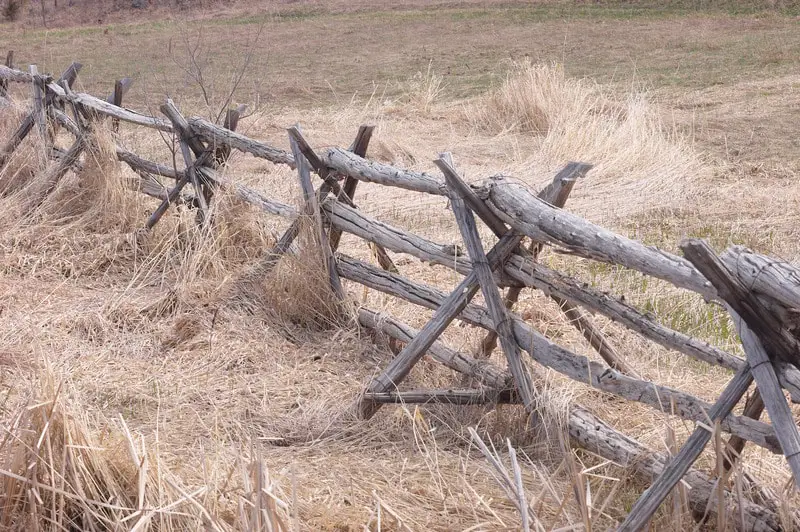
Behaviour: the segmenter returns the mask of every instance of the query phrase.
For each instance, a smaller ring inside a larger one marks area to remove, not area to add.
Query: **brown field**
[[[109,136],[101,133],[99,146],[35,213],[24,210],[32,188],[18,185],[45,164],[35,143],[27,141],[0,178],[0,529],[83,530],[93,518],[99,529],[131,529],[136,509],[153,509],[139,529],[267,530],[278,518],[291,530],[517,530],[520,517],[466,431],[473,426],[507,460],[506,437],[517,450],[539,530],[608,529],[624,515],[644,486],[622,469],[587,452],[565,450],[559,442],[560,421],[570,403],[580,404],[659,452],[669,449],[670,432],[681,442],[694,427],[639,404],[624,403],[553,374],[540,383],[547,430],[529,434],[518,407],[385,407],[369,423],[356,419],[352,408],[364,386],[393,356],[383,341],[331,315],[329,295],[311,256],[285,262],[270,280],[251,287],[256,311],[244,312],[232,284],[286,228],[286,221],[263,216],[228,198],[220,198],[213,235],[199,235],[190,212],[172,210],[150,235],[139,230],[156,201],[123,190],[130,172],[102,150]],[[718,251],[735,242],[798,263],[800,207],[800,20],[794,3],[600,3],[405,0],[383,8],[370,2],[306,1],[213,4],[189,10],[156,5],[145,11],[101,11],[88,1],[50,15],[45,30],[31,2],[21,22],[0,24],[0,54],[14,48],[18,65],[39,64],[39,71],[57,74],[74,59],[84,63],[78,85],[87,92],[105,96],[124,75],[136,78],[125,105],[155,114],[167,95],[186,113],[215,118],[231,99],[251,107],[239,130],[285,149],[286,127],[298,122],[314,147],[349,145],[360,123],[377,124],[368,156],[403,167],[434,172],[433,158],[447,150],[470,182],[503,171],[539,188],[569,159],[596,164],[571,197],[567,209],[635,238],[674,251],[683,236],[705,236]],[[545,252],[541,259],[651,311],[666,325],[740,352],[728,315],[681,291],[629,272]],[[642,376],[713,401],[731,376],[645,342],[614,323],[596,319]],[[446,244],[461,241],[444,200],[364,184],[356,201],[369,214]],[[230,161],[229,176],[281,201],[296,202],[299,194],[293,171],[239,154]],[[597,357],[547,298],[530,292],[518,308],[540,332],[583,355]],[[784,490],[790,475],[784,459],[748,445],[743,468],[782,496],[788,508],[800,501]],[[431,313],[348,284],[352,299],[421,327]],[[7,474],[31,463],[56,486],[39,501],[12,508],[13,491],[28,489]],[[122,124],[122,144],[141,155],[169,163],[169,138]],[[403,275],[446,289],[457,285],[458,275],[396,254]],[[403,387],[459,387],[457,375],[424,361]],[[0,107],[0,140],[13,132],[27,102],[28,88],[17,87],[13,106]],[[446,334],[449,346],[473,354],[482,332],[454,324]],[[653,525],[655,530],[683,530],[694,521],[665,504]],[[259,484],[269,493],[271,524],[256,522],[250,501]],[[345,236],[343,250],[369,260],[367,246]],[[712,471],[716,455],[709,449],[697,466]],[[573,458],[583,474],[568,472]]]

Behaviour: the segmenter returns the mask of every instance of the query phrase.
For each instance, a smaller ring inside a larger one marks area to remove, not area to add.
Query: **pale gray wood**
[[[355,209],[355,205],[349,197],[344,194],[334,173],[324,165],[322,161],[317,155],[303,136],[298,127],[290,127],[287,131],[292,139],[296,142],[300,150],[306,158],[308,162],[321,179],[330,186],[331,190],[339,201]]]
[[[306,158],[301,152],[299,146],[290,134],[289,139],[298,174],[304,201],[304,214],[313,217],[318,243],[323,256],[324,265],[328,273],[330,287],[337,298],[341,301],[345,299],[344,291],[340,281],[334,258],[322,222],[316,195],[311,181],[310,166]]]
[[[776,406],[769,412],[773,424],[777,427],[778,436],[785,455],[788,447],[798,448],[797,439],[797,429],[796,422],[788,408],[783,408],[785,401],[782,393],[774,385],[773,376],[770,371],[771,364],[761,363],[752,370],[757,383],[773,381],[768,393],[769,397],[765,399],[758,388],[762,404],[754,406],[754,411],[763,410],[765,406],[769,409],[767,402]],[[748,359],[765,361],[768,357],[763,345],[742,320],[734,318],[738,325],[737,329],[742,340]],[[798,455],[796,450],[787,459],[793,472],[796,490],[798,485]],[[789,515],[796,529],[800,526],[800,512],[794,511]],[[761,489],[757,492],[763,499],[766,494],[765,490]],[[769,498],[766,502],[770,502],[773,506],[777,506],[773,498]],[[775,417],[772,412],[776,412]]]
[[[793,403],[800,404],[800,369],[799,369],[793,365],[780,361],[772,362],[782,387],[787,390]]]
[[[267,251],[265,255],[248,275],[249,276],[257,275],[262,278],[268,275],[280,261],[281,257],[288,251],[299,233],[302,222],[301,218],[297,217],[290,225],[271,249]],[[330,185],[325,181],[316,192],[316,203],[319,204],[330,192]],[[314,213],[308,209],[310,208],[307,203],[302,213],[307,216]]]
[[[570,162],[562,170],[557,173],[552,182],[539,192],[538,197],[557,207],[562,208],[565,204],[577,180],[582,177],[593,167],[589,164],[574,162]],[[565,314],[569,314],[573,317],[568,316],[569,322],[577,326],[586,339],[598,350],[604,359],[620,360],[613,349],[600,330],[593,326],[590,320],[583,316],[581,312],[570,303],[554,296],[553,298]],[[467,203],[474,209],[476,205],[481,205],[481,210],[476,212],[494,230],[495,226],[505,226],[484,203],[469,189],[471,200]],[[481,342],[481,352],[487,357],[496,348],[497,342],[496,332],[489,332]],[[511,310],[518,300],[524,287],[511,286],[505,296],[504,301],[505,307]],[[531,241],[528,250],[531,256],[531,262],[536,262],[543,243]],[[624,367],[619,364],[611,364],[615,369],[632,371]],[[490,215],[495,216],[496,220],[489,220]]]
[[[728,306],[731,311],[741,317],[763,342],[774,360],[795,364],[800,354],[800,343],[770,311],[772,307],[766,307],[763,301],[737,277],[732,274],[704,240],[697,239],[688,239],[681,243],[681,248],[685,255],[703,274],[715,288],[719,296]],[[751,360],[751,366],[755,365]]]
[[[82,67],[82,63],[72,62],[55,83],[62,87],[66,86],[68,91],[73,86]],[[65,110],[65,102],[61,101],[48,89],[45,96],[45,105],[48,116],[52,116],[53,109]],[[57,131],[58,123],[53,124],[53,136]],[[49,86],[48,80],[45,78],[43,88]]]
[[[648,449],[638,442],[614,429],[586,410],[579,407],[573,407],[568,417],[568,431],[572,443],[604,458],[631,469],[643,480],[648,481],[661,474],[670,459],[668,455]],[[729,514],[740,509],[744,517],[744,524],[734,519],[732,525],[738,529],[753,532],[775,532],[784,530],[779,515],[746,499],[740,500],[736,495],[726,491],[725,496],[726,508],[721,510]],[[717,483],[699,471],[690,469],[683,479],[690,487],[688,494],[690,506],[696,512],[702,515],[708,511],[710,517],[714,518],[720,509],[716,507],[717,493]]]
[[[2,168],[8,160],[13,152],[30,132],[36,122],[37,113],[35,109],[26,116],[7,142],[0,150],[0,168]],[[67,88],[73,84],[82,65],[74,61],[63,73],[57,82],[48,84],[48,88],[52,85],[58,86],[59,90],[64,94],[64,90],[57,84],[66,82]],[[49,106],[52,102],[52,94],[48,93],[44,102]],[[29,79],[32,84],[35,78],[31,74],[26,74]]]
[[[290,247],[299,233],[301,219],[295,219],[272,248],[246,276],[251,277],[263,277],[269,274],[279,262],[281,257]],[[290,140],[300,147],[301,143],[306,145],[306,151],[319,166],[319,160],[307,144],[298,128],[289,128]],[[316,194],[316,200],[318,204],[325,200],[336,183],[331,179],[325,179]],[[397,271],[396,267],[383,247],[376,245],[380,265],[386,269]],[[372,128],[361,127],[354,144],[357,148],[365,150],[369,135],[371,135]],[[332,251],[337,247],[342,231],[335,227],[331,228],[330,246]],[[342,194],[346,196],[345,201],[354,207],[350,194],[341,189]],[[296,153],[292,157],[297,160]],[[334,246],[334,236],[337,240]],[[307,216],[313,212],[306,212]]]
[[[173,125],[173,130],[191,149],[195,157],[199,157],[206,152],[206,148],[199,139],[193,132],[187,120],[180,112],[174,103],[172,99],[168,98],[160,107],[161,112],[167,116]]]
[[[465,187],[465,183],[454,183],[462,179],[453,171],[447,171],[444,176],[450,191],[450,202],[463,239],[467,248],[473,268],[473,273],[477,278],[497,334],[499,339],[517,390],[527,411],[532,414],[536,405],[531,377],[521,358],[520,348],[515,340],[508,309],[504,305],[481,241],[472,211],[468,209],[460,191]],[[445,161],[441,161],[443,166],[449,166]]]
[[[506,233],[508,229],[501,219],[496,216],[476,195],[474,191],[463,181],[456,170],[450,153],[441,153],[439,159],[433,161],[444,175],[446,184],[450,191],[448,197],[452,200],[453,193],[457,194],[473,212],[477,214],[495,234],[497,236],[501,236]],[[560,177],[556,175],[556,180]]]
[[[121,99],[125,96],[132,86],[134,82],[133,78],[125,77],[115,83],[115,87],[114,92],[111,93],[106,100],[107,102],[121,108]]]
[[[577,328],[589,343],[611,367],[632,376],[638,375],[634,368],[621,356],[599,328],[579,309],[570,302],[550,294],[571,324]],[[448,161],[441,159],[433,162],[442,170],[448,185],[452,184],[470,207],[476,210],[484,221],[497,236],[505,230],[505,225],[461,179]],[[556,207],[563,207],[576,181],[593,167],[584,163],[571,162],[556,175],[552,183],[542,191],[541,199],[554,203]],[[497,331],[489,333],[480,346],[486,356],[493,350]],[[504,303],[505,309],[510,309],[521,293],[521,288],[511,287]],[[524,261],[530,263],[535,262],[535,255]]]
[[[472,271],[469,261],[465,257],[454,255],[452,247],[444,244],[438,244],[375,219],[332,198],[322,203],[322,208],[333,226],[397,253],[405,253],[416,257],[423,261],[448,267],[466,275]]]
[[[711,405],[703,400],[681,391],[647,381],[626,376],[615,370],[576,354],[546,339],[517,317],[513,317],[512,322],[514,334],[518,345],[530,354],[534,360],[572,379],[589,385],[599,390],[650,406],[658,411],[692,421],[705,422]],[[415,282],[395,273],[387,272],[346,255],[338,254],[339,273],[341,277],[421,306],[435,310],[443,305],[447,295],[440,290]],[[780,453],[780,446],[771,425],[758,421],[732,415],[724,419],[720,425],[722,430],[739,436],[775,453]],[[494,324],[485,307],[468,303],[456,318],[489,331],[494,328]]]
[[[513,279],[547,293],[569,301],[601,314],[662,346],[677,351],[697,360],[737,371],[745,360],[702,341],[664,326],[649,317],[634,307],[609,294],[591,288],[569,277],[540,264],[531,262],[513,255],[506,266],[506,274]]]
[[[44,91],[42,85],[42,79],[39,75],[37,65],[32,65],[28,68],[33,80],[32,86],[33,88],[33,110],[34,120],[40,136],[43,140],[47,140],[47,127],[46,112],[44,100]]]
[[[349,150],[360,157],[365,157],[374,130],[374,126],[361,125],[355,139]],[[356,189],[359,181],[351,176],[347,176],[341,191],[352,201],[354,198]],[[331,229],[330,241],[332,250],[335,252],[338,248],[342,233],[339,229]],[[386,253],[384,249],[383,253]]]
[[[337,148],[330,148],[321,157],[323,163],[329,168],[338,173],[351,176],[361,181],[382,184],[420,192],[444,196],[446,192],[446,187],[444,181],[429,174],[410,171],[397,168],[374,161],[367,160],[349,151]]]
[[[5,65],[0,65],[0,79],[20,83],[27,83],[29,84],[33,82],[33,76],[29,73],[12,68]]]
[[[700,455],[711,438],[716,423],[730,414],[746,392],[753,380],[749,365],[745,365],[737,372],[708,413],[709,419],[706,426],[698,426],[684,444],[679,452],[668,464],[656,480],[639,498],[633,506],[627,517],[617,530],[621,532],[635,532],[643,529],[672,490],[684,476]]]
[[[434,360],[453,370],[463,374],[490,388],[501,390],[509,388],[511,384],[511,375],[488,361],[476,359],[465,354],[454,350],[439,342],[435,341],[428,350],[428,355]],[[358,311],[358,320],[360,325],[380,332],[403,343],[408,343],[420,332],[388,314],[374,312],[362,307]]]
[[[201,214],[201,221],[204,226],[210,223],[209,210],[205,194],[196,170],[198,166],[202,165],[203,156],[206,150],[200,141],[192,134],[188,124],[171,99],[167,99],[160,109],[172,122],[174,131],[178,137],[181,154],[184,161],[186,174],[194,189],[195,195]],[[197,163],[193,159],[192,152],[198,159]],[[168,201],[161,204],[169,205]],[[159,220],[155,219],[153,224]]]
[[[481,405],[506,403],[510,402],[510,391],[499,392],[495,390],[485,389],[464,389],[458,390],[452,389],[395,391],[383,392],[365,392],[365,398],[376,403],[393,404],[440,404],[463,405]]]
[[[735,321],[747,356],[752,366],[752,372],[757,384],[784,455],[793,473],[795,489],[800,491],[800,435],[797,424],[782,392],[769,357],[760,338],[756,336],[745,321],[740,319]]]
[[[132,186],[133,190],[137,191],[156,199],[163,201],[167,199],[170,191],[170,189],[159,182],[150,174],[139,170],[134,170],[139,179]],[[190,205],[194,200],[193,196],[183,195],[176,198],[175,203],[179,204]]]
[[[457,317],[476,293],[479,287],[478,277],[474,272],[470,272],[452,293],[445,298],[435,312],[432,318],[423,328],[388,365],[383,372],[375,377],[368,388],[368,392],[384,392],[394,389],[409,373],[413,367],[453,320]],[[518,245],[521,237],[515,233],[509,232],[497,244],[490,253],[489,261],[491,270],[497,268]],[[365,400],[361,403],[360,412],[363,417],[370,418],[379,409],[379,404]]]
[[[115,106],[107,101],[84,93],[72,93],[68,95],[61,86],[56,83],[51,83],[47,85],[48,90],[53,92],[55,96],[63,101],[75,103],[96,113],[119,119],[123,121],[166,132],[173,133],[173,127],[171,122],[157,117],[148,116],[125,108]]]
[[[121,107],[124,91],[122,83],[122,80],[116,80],[115,83],[114,90],[111,96],[112,100],[111,103],[118,107]],[[118,119],[112,117],[112,132],[118,135],[119,129],[119,125],[120,123]]]
[[[213,148],[224,145],[240,151],[252,154],[256,157],[270,161],[276,164],[286,164],[293,168],[295,164],[293,156],[288,152],[251,139],[239,133],[229,130],[201,118],[194,117],[187,119],[193,131]]]
[[[498,217],[511,226],[535,240],[542,241],[561,246],[577,255],[612,264],[618,264],[667,281],[679,287],[694,291],[709,299],[715,299],[717,295],[713,287],[686,259],[624,237],[566,211],[558,209],[536,197],[523,184],[500,177],[488,180],[478,193]]]
[[[247,105],[241,104],[235,109],[227,109],[223,124],[223,128],[234,132],[238,126],[239,120],[247,108]],[[230,156],[232,150],[229,145],[222,145],[217,147],[214,152],[214,158],[218,167],[226,163]]]
[[[772,361],[789,361],[798,355],[798,342],[764,308],[756,295],[728,270],[706,242],[698,239],[691,239],[681,243],[681,248],[686,256],[713,284],[721,298],[726,302],[733,317],[755,379],[785,456],[794,476],[795,487],[800,490],[800,432],[779,383]]]
[[[353,208],[357,208],[351,198],[351,195],[346,193],[339,184],[336,176],[322,161],[307,142],[298,128],[289,128],[289,133],[298,145],[301,151],[319,176],[334,194],[337,200]],[[373,248],[382,267],[391,270],[397,270],[396,266],[393,262],[384,248],[377,243],[373,243]]]
[[[770,297],[787,307],[797,309],[800,313],[800,270],[791,264],[777,259],[756,253],[742,246],[732,246],[722,253],[720,258],[730,271],[747,287],[754,292]]]

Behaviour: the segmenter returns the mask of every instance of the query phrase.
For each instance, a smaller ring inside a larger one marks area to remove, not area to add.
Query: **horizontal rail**
[[[479,196],[486,201],[492,211],[506,223],[535,240],[562,246],[577,255],[606,263],[620,265],[669,282],[674,285],[698,293],[708,300],[718,299],[716,290],[690,262],[683,258],[625,237],[590,222],[579,216],[555,207],[539,199],[523,184],[501,177],[489,179],[478,191]]]
[[[576,381],[629,400],[644,403],[659,411],[689,420],[704,423],[707,419],[707,412],[711,405],[703,400],[676,389],[629,377],[551,342],[517,317],[513,317],[512,322],[514,334],[517,342],[535,361]],[[356,259],[340,254],[337,261],[341,277],[368,287],[431,309],[437,309],[447,296],[435,288],[417,283],[394,273],[383,271]],[[744,417],[730,415],[721,422],[722,430],[735,434],[775,453],[781,453],[772,425]],[[475,304],[469,304],[460,315],[459,319],[487,330],[494,330],[494,325],[485,308]]]

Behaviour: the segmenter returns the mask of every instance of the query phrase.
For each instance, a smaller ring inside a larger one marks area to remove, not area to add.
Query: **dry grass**
[[[188,530],[202,527],[211,530],[290,530],[289,506],[260,457],[246,458],[254,449],[244,451],[230,469],[225,483],[188,487],[162,461],[157,450],[149,449],[143,435],[132,433],[121,415],[114,421],[89,415],[62,380],[56,381],[52,368],[44,367],[30,389],[17,389],[16,404],[3,404],[4,433],[0,443],[0,464],[3,486],[0,496],[0,525],[5,530]],[[222,464],[203,464],[212,468]]]
[[[25,211],[45,163],[37,146],[27,141],[0,177],[2,213],[0,321],[0,427],[1,504],[17,516],[12,528],[54,530],[74,519],[110,530],[109,522],[125,519],[125,528],[255,530],[517,530],[524,498],[532,527],[608,528],[623,514],[643,488],[619,468],[585,452],[565,451],[562,442],[565,409],[577,401],[656,450],[679,446],[692,427],[641,405],[619,402],[548,372],[541,372],[542,432],[531,435],[518,408],[386,407],[369,423],[356,419],[353,408],[365,384],[392,356],[384,341],[348,322],[349,312],[333,304],[309,227],[304,228],[295,256],[282,262],[269,277],[236,284],[285,229],[287,222],[262,214],[224,194],[215,198],[213,229],[202,232],[189,209],[173,208],[148,235],[139,230],[155,202],[128,192],[132,173],[109,157],[109,136],[100,131],[79,172],[69,173],[38,209]],[[569,208],[650,242],[674,246],[681,235],[707,233],[719,243],[748,238],[793,259],[798,256],[791,205],[797,191],[792,179],[781,180],[779,203],[732,160],[716,161],[691,143],[692,130],[675,126],[661,99],[624,87],[575,78],[554,64],[516,63],[489,93],[458,101],[460,79],[426,59],[409,67],[397,59],[397,85],[359,87],[362,96],[346,97],[360,65],[320,90],[318,80],[283,77],[279,83],[294,86],[298,108],[280,105],[242,121],[241,131],[276,145],[286,146],[285,126],[299,120],[313,146],[349,145],[360,123],[377,124],[370,157],[427,172],[437,151],[453,151],[458,169],[471,181],[502,170],[539,187],[569,158],[590,161],[597,166],[576,189]],[[655,313],[666,323],[730,349],[738,344],[726,319],[695,298],[628,272],[544,253],[543,260]],[[730,378],[728,373],[689,362],[598,317],[597,322],[640,373],[656,381],[712,400]],[[460,241],[444,200],[360,184],[357,199],[365,211],[446,244]],[[284,202],[298,201],[295,173],[239,154],[230,162],[230,176]],[[597,357],[543,295],[525,292],[518,309],[540,332],[583,355]],[[349,298],[420,327],[431,313],[348,283]],[[748,445],[745,470],[780,493],[788,473],[782,459]],[[399,50],[433,37],[418,29],[429,28],[446,49],[449,34],[421,15],[400,14],[409,35],[391,34]],[[447,290],[461,279],[451,272],[396,255],[402,274]],[[122,142],[148,158],[170,163],[164,142],[151,133],[123,126]],[[404,384],[409,388],[458,386],[458,376],[424,359]],[[350,58],[340,41],[368,15],[342,15],[325,41],[332,51]],[[450,346],[472,353],[484,332],[454,324],[444,337]],[[682,529],[692,518],[671,507],[657,516],[656,530]],[[368,247],[345,235],[341,246],[347,253],[372,261]],[[5,138],[23,111],[0,110],[0,138]],[[642,21],[628,25],[632,38],[669,25]],[[362,41],[369,69],[388,53]],[[337,106],[307,104],[332,86]],[[160,37],[142,38],[149,27],[131,26],[137,41],[161,47]],[[388,32],[399,31],[394,14],[376,24]],[[503,39],[522,39],[524,25],[508,27]],[[698,466],[714,471],[714,452],[707,452]],[[518,468],[523,489],[507,489]],[[575,22],[582,31],[593,32],[588,22]],[[480,450],[471,427],[490,452]],[[194,95],[181,102],[188,114]],[[292,95],[282,84],[274,94]],[[280,61],[298,61],[289,51]]]
[[[515,65],[505,82],[488,96],[466,108],[470,124],[492,133],[520,132],[530,134],[533,145],[526,150],[532,154],[517,167],[518,171],[540,175],[567,160],[590,161],[594,166],[591,178],[578,189],[571,203],[573,209],[596,221],[614,223],[615,219],[629,218],[646,210],[684,205],[699,188],[697,184],[709,177],[710,172],[687,141],[662,121],[660,114],[641,91],[612,96],[607,90],[588,80],[569,79],[559,65],[534,65],[528,62]]]

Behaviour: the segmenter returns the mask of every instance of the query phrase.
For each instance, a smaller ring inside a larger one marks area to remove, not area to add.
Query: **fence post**
[[[39,77],[37,65],[32,64],[29,68],[29,72],[33,77],[33,107],[34,119],[40,136],[46,141],[47,135],[47,125],[44,92],[41,80]]]
[[[0,79],[0,97],[6,97],[8,89],[8,80],[4,79]],[[5,65],[9,68],[13,68],[13,64],[14,50],[9,50],[6,58]]]
[[[113,97],[113,104],[118,107],[121,107],[123,94],[123,86],[121,80],[116,80],[112,97]],[[119,131],[119,118],[112,118],[112,132],[116,135]]]

